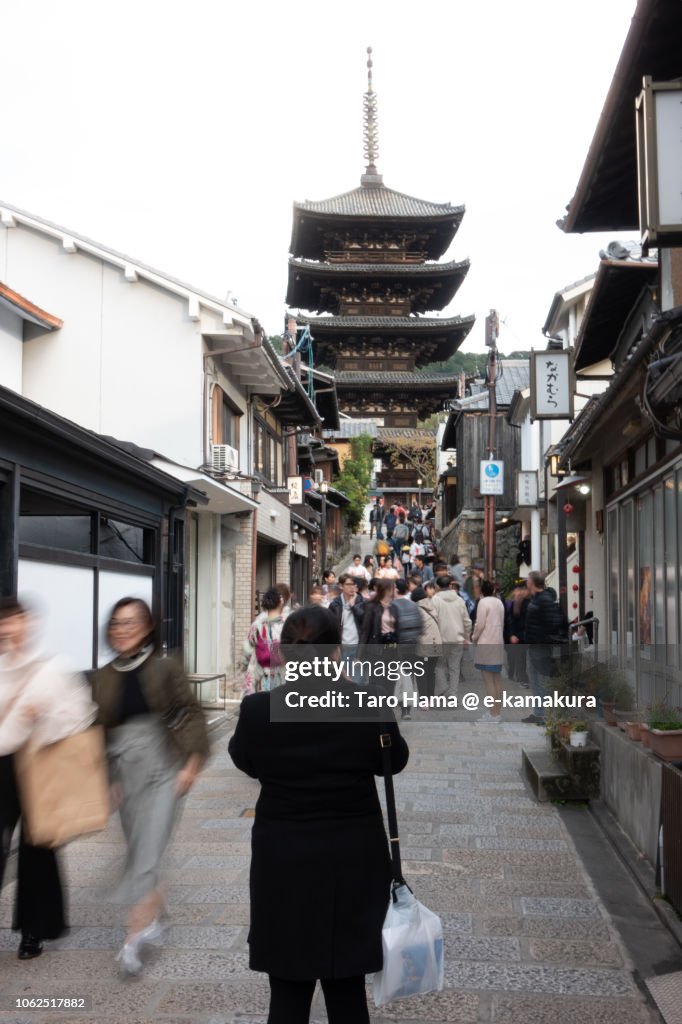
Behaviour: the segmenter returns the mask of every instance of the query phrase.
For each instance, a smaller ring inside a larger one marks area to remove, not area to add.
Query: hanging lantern
[[[573,602],[572,607],[573,609],[577,609],[578,608],[578,604],[575,602]]]
[[[563,510],[566,515],[570,515],[573,511],[573,506],[570,502],[566,502],[563,507]]]
[[[577,592],[579,589],[579,585],[577,584],[573,584],[572,587],[573,592]]]
[[[579,565],[574,565],[572,568],[573,573],[578,574],[582,571]]]

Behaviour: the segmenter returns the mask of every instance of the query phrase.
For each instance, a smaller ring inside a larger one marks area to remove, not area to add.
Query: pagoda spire
[[[373,91],[372,78],[372,47],[367,47],[368,88],[363,97],[363,145],[366,164],[365,172],[361,178],[361,186],[377,186],[382,184],[383,180],[382,176],[378,174],[376,164],[378,156],[378,117],[377,94]]]

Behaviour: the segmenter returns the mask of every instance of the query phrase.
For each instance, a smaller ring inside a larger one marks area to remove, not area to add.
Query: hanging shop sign
[[[544,351],[531,351],[531,419],[574,419],[574,383],[571,350],[565,349],[550,350]]]
[[[480,494],[483,496],[496,496],[503,495],[504,491],[504,462],[497,460],[481,460],[480,465]]]
[[[517,471],[516,476],[516,503],[517,507],[527,507],[536,508],[538,505],[538,475],[537,471]]]
[[[682,192],[680,188],[680,176],[682,165],[682,81],[655,82],[647,75],[643,80],[643,88],[636,102],[639,214],[642,249],[647,254],[649,247],[668,247],[682,245]]]
[[[288,476],[287,481],[289,496],[289,503],[292,505],[299,505],[303,503],[303,478],[300,476]]]

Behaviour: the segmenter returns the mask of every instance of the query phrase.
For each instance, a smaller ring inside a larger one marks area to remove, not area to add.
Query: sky
[[[597,270],[599,251],[614,235],[565,236],[555,225],[573,195],[635,7],[635,0],[436,0],[420,5],[411,0],[273,1],[121,0],[107,5],[80,0],[6,0],[3,11],[0,74],[3,117],[0,127],[0,200],[52,221],[221,298],[228,297],[260,320],[270,335],[283,327],[293,200],[327,198],[358,186],[363,172],[362,97],[367,87],[366,48],[372,46],[379,115],[379,170],[387,186],[427,200],[466,206],[466,214],[446,258],[471,261],[470,273],[444,315],[476,315],[477,322],[463,347],[471,351],[484,348],[484,318],[491,307],[500,311],[502,351],[544,347],[541,330],[555,292]]]

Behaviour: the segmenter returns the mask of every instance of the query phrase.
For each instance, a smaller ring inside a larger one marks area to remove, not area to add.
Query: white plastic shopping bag
[[[383,969],[374,976],[373,989],[374,1000],[377,1007],[403,997],[435,991],[441,991],[443,987],[443,946],[442,925],[439,917],[420,903],[414,896],[406,884],[394,888],[382,931],[383,953]]]

